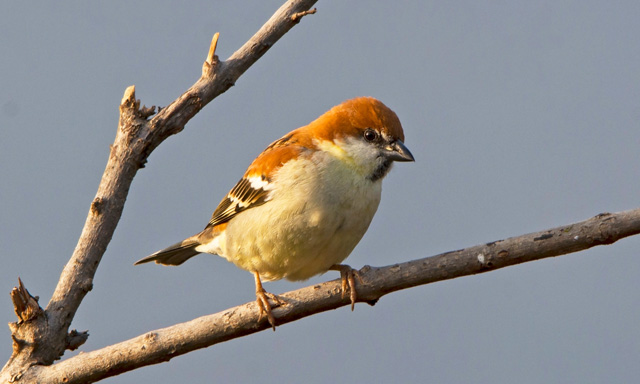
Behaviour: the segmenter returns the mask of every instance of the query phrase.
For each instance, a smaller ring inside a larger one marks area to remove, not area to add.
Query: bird
[[[404,143],[404,132],[398,116],[382,102],[372,97],[356,97],[335,106],[307,125],[293,130],[269,145],[249,166],[243,176],[218,205],[203,231],[137,261],[135,265],[152,262],[164,265],[179,265],[197,254],[207,253],[221,256],[238,267],[252,273],[255,279],[256,297],[260,323],[264,314],[274,331],[276,324],[269,299],[280,305],[280,299],[263,288],[262,282],[278,280],[302,281],[331,270],[341,271],[342,295],[349,289],[352,311],[357,297],[354,277],[360,277],[350,266],[342,264],[359,242],[367,230],[380,203],[382,180],[389,172],[394,162],[414,162],[414,157]]]

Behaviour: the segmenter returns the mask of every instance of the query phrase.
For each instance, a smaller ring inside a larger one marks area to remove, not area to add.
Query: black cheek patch
[[[370,181],[376,181],[384,177],[389,171],[392,165],[392,161],[388,160],[389,159],[384,159],[369,177]]]

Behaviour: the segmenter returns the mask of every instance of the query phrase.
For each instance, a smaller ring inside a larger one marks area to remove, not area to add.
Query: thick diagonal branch
[[[16,359],[16,352],[0,373],[0,383],[21,377],[30,364],[50,364],[61,356],[66,348],[70,347],[68,329],[83,298],[92,289],[95,272],[119,222],[132,181],[138,170],[143,167],[150,153],[170,135],[180,132],[188,121],[207,104],[234,84],[236,80],[291,28],[300,20],[292,20],[292,16],[308,10],[317,0],[289,0],[277,11],[253,37],[226,61],[217,61],[213,44],[202,77],[182,95],[150,120],[146,119],[154,113],[154,108],[141,107],[132,86],[127,89],[120,108],[120,120],[115,140],[112,146],[106,168],[74,252],[61,274],[58,284],[45,310],[31,322],[14,323],[14,328],[34,327],[43,322],[42,332],[24,333],[37,335],[38,340],[24,340],[33,347],[23,359]],[[75,340],[72,344],[76,347],[80,339],[71,337]]]
[[[598,245],[611,244],[620,239],[640,233],[640,209],[611,214],[601,214],[584,221],[547,230],[479,245],[430,257],[384,267],[365,267],[358,272],[363,282],[357,284],[358,300],[372,304],[388,293],[416,286],[463,276],[481,273],[517,264],[584,250]],[[254,301],[243,305],[166,328],[153,331],[129,340],[98,350],[82,354],[48,367],[38,367],[28,372],[50,383],[84,383],[119,374],[142,366],[168,361],[172,358],[192,351],[270,328],[270,324],[265,320],[258,324],[259,311]],[[272,310],[277,322],[281,325],[321,312],[349,305],[351,300],[341,296],[341,282],[339,279],[278,295],[286,304]]]

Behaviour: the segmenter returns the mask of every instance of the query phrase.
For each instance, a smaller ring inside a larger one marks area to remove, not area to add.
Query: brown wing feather
[[[243,177],[220,203],[214,212],[207,226],[208,227],[214,226],[223,223],[227,222],[239,213],[249,208],[261,205],[268,200],[269,195],[269,191],[262,188],[256,189],[251,186],[251,182],[247,179]]]
[[[295,130],[268,146],[258,158],[250,165],[242,179],[237,183],[220,203],[214,212],[206,228],[218,225],[227,222],[239,213],[247,209],[261,205],[271,199],[271,190],[268,183],[271,182],[271,176],[286,162],[306,151],[307,147],[297,139],[297,134],[300,130]],[[264,182],[262,187],[255,187],[250,180],[254,178],[259,178]]]

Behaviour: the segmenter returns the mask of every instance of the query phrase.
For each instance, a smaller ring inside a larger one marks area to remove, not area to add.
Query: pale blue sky
[[[254,300],[253,277],[220,258],[203,254],[176,269],[151,265],[133,267],[132,262],[201,229],[224,194],[233,186],[252,159],[271,141],[308,122],[342,100],[362,95],[376,96],[399,114],[415,163],[397,165],[385,182],[381,206],[368,232],[347,262],[355,267],[386,265],[586,219],[599,213],[640,207],[640,2],[557,1],[535,2],[319,1],[317,14],[304,18],[230,89],[195,117],[181,134],[170,138],[156,150],[134,180],[121,222],[96,274],[93,291],[88,294],[71,326],[91,333],[82,351],[89,351],[153,330]],[[611,246],[416,288],[384,297],[374,308],[360,303],[352,314],[346,307],[183,356],[110,379],[105,383],[212,382],[300,382],[567,383],[635,382],[640,375],[640,238],[631,238]],[[138,97],[147,105],[168,105],[199,77],[212,35],[220,31],[218,54],[223,60],[249,38],[282,3],[275,1],[166,2],[6,2],[0,9],[0,201],[0,317],[5,323],[16,319],[8,296],[19,275],[45,305],[76,243],[104,167],[117,125],[119,103],[126,87],[135,83]],[[338,276],[334,272],[303,283],[267,282],[266,289],[277,294]],[[4,364],[11,351],[8,327],[0,327],[0,361]]]

